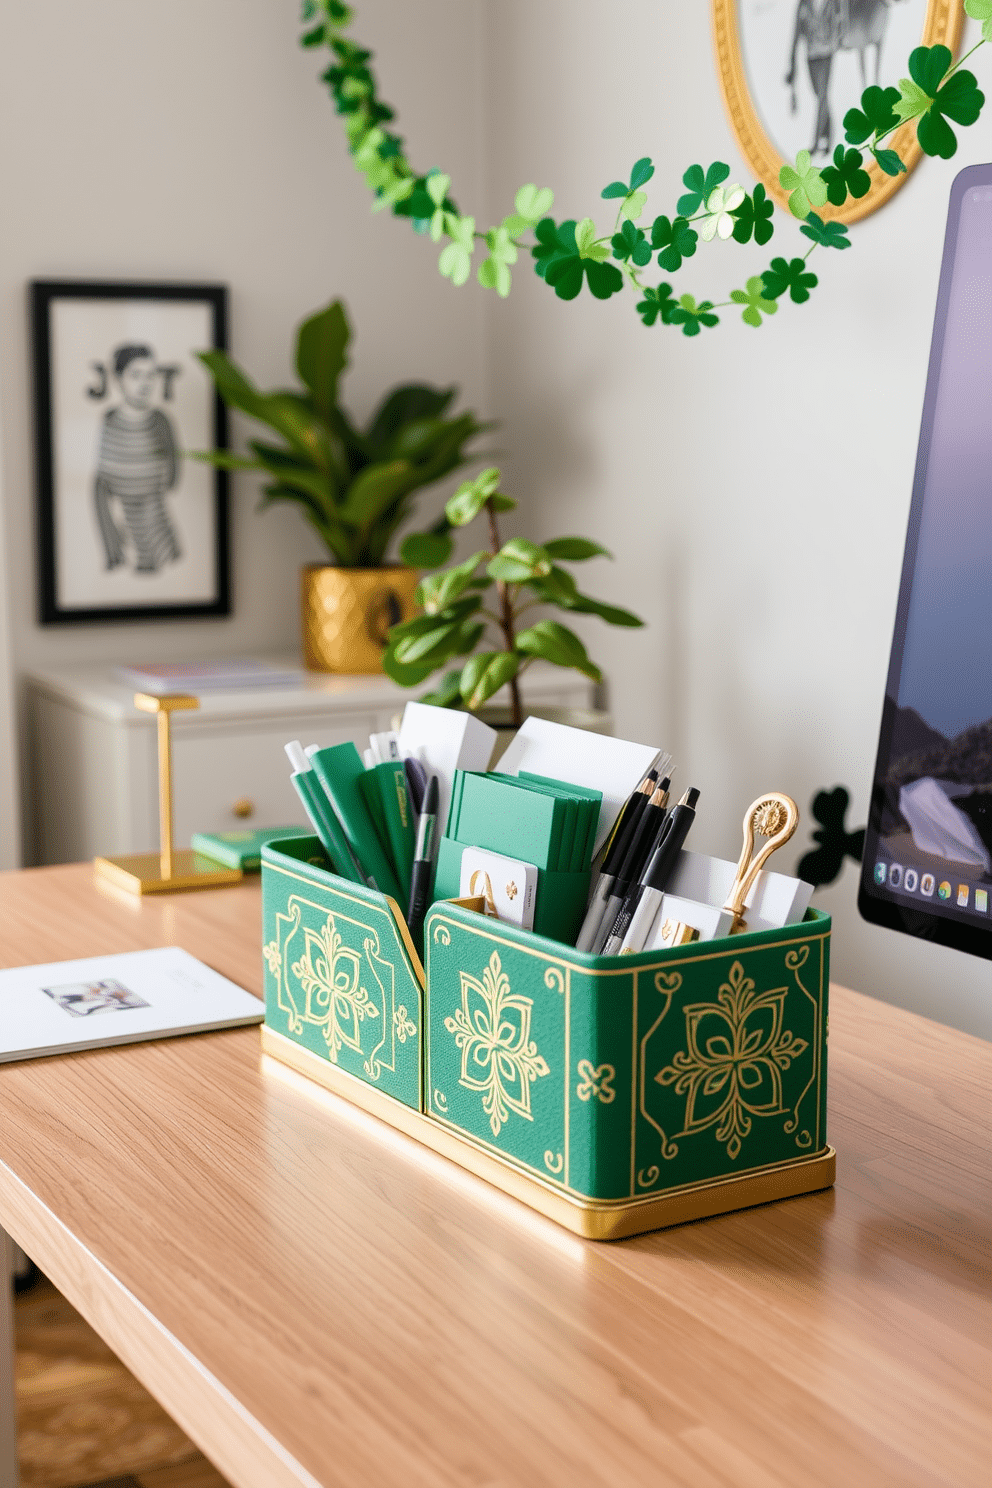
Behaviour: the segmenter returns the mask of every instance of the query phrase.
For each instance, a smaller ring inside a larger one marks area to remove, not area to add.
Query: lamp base
[[[159,852],[94,858],[94,867],[97,878],[136,895],[163,893],[232,885],[241,881],[244,875],[240,869],[230,869],[199,853],[186,849],[172,852],[172,876],[163,879],[161,871],[161,856]]]

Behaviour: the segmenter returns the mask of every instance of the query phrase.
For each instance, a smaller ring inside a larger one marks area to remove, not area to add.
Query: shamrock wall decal
[[[811,834],[819,847],[803,856],[797,867],[797,875],[815,888],[829,884],[838,877],[846,856],[859,863],[864,856],[865,827],[848,833],[845,826],[845,817],[850,804],[850,795],[846,788],[838,786],[831,791],[822,790],[814,796],[811,807],[812,815],[822,825]]]

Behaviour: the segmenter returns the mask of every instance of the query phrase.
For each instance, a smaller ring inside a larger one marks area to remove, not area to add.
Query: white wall
[[[351,164],[333,106],[317,77],[327,58],[298,47],[298,0],[175,0],[154,8],[124,0],[50,0],[44,5],[6,5],[0,14],[0,172],[5,210],[0,245],[0,397],[7,560],[2,570],[15,669],[103,660],[196,657],[296,646],[298,634],[298,567],[321,556],[318,543],[294,510],[281,509],[256,517],[254,483],[237,477],[233,497],[234,613],[230,619],[197,623],[39,627],[35,619],[34,485],[26,285],[34,277],[217,280],[230,284],[232,351],[263,385],[286,384],[292,377],[291,331],[304,315],[339,294],[348,302],[357,336],[344,395],[355,412],[365,416],[389,385],[408,379],[461,384],[465,405],[486,413],[488,398],[482,295],[456,296],[435,271],[432,244],[411,243],[409,223],[370,215],[367,190]],[[444,158],[471,195],[483,189],[483,109],[473,86],[451,103],[431,77],[478,78],[481,68],[483,0],[363,0],[360,33],[382,52],[382,82],[425,161]],[[0,747],[0,782],[10,760]]]
[[[983,119],[951,164],[926,160],[889,206],[853,229],[850,252],[816,255],[822,285],[805,307],[784,304],[775,320],[757,332],[728,314],[720,328],[690,341],[670,330],[642,328],[631,299],[562,303],[522,264],[511,298],[493,312],[494,392],[514,489],[535,507],[534,536],[574,531],[594,535],[614,549],[618,563],[588,568],[589,589],[637,609],[649,623],[643,632],[610,631],[590,621],[584,634],[609,676],[618,731],[664,742],[679,758],[678,782],[702,787],[703,807],[693,845],[737,858],[742,808],[763,789],[784,788],[805,806],[817,788],[843,782],[853,788],[855,825],[865,819],[907,517],[950,182],[957,168],[987,157],[990,133]],[[727,160],[734,180],[751,181],[724,116],[705,0],[628,0],[614,26],[594,0],[504,0],[490,8],[492,196],[495,212],[508,210],[516,186],[529,179],[555,187],[557,217],[594,215],[605,230],[609,216],[598,192],[646,153],[656,160],[650,210],[673,212],[683,170],[693,161]],[[854,870],[821,900],[835,915],[833,963],[836,980],[992,1038],[989,965],[867,926],[856,915]],[[769,254],[806,245],[783,215],[769,249],[705,244],[676,279],[677,288],[715,299],[767,265]],[[992,95],[992,58],[982,54],[979,71]]]
[[[6,583],[0,586],[0,871],[18,867],[20,834],[19,809],[15,764],[14,674],[10,645]],[[6,541],[3,504],[0,499],[0,576],[6,573]]]

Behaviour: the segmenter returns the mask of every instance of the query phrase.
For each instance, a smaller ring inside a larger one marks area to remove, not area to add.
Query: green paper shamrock
[[[490,251],[489,257],[479,266],[478,281],[485,288],[495,288],[500,297],[505,298],[509,295],[511,286],[510,265],[517,263],[518,251],[506,227],[502,226],[490,230],[485,238]]]
[[[685,258],[692,257],[695,253],[699,235],[688,224],[684,217],[678,216],[671,222],[667,216],[658,216],[652,226],[651,243],[654,249],[662,249],[658,257],[659,265],[668,272],[677,272]]]
[[[856,145],[863,144],[873,136],[880,137],[888,133],[898,125],[899,121],[894,111],[894,106],[899,100],[899,89],[891,87],[886,89],[873,85],[862,92],[860,109],[852,108],[844,116],[845,137],[849,144]]]
[[[985,42],[992,43],[992,0],[964,0],[964,10],[969,17],[982,23],[982,35]]]
[[[950,159],[957,150],[957,138],[947,121],[948,117],[963,126],[973,124],[978,118],[985,101],[974,74],[966,69],[956,71],[942,87],[941,82],[950,68],[952,57],[948,47],[918,47],[911,53],[909,61],[910,77],[899,81],[900,100],[893,109],[903,123],[919,117],[917,134],[921,148],[927,155]]]
[[[891,149],[872,148],[871,153],[884,173],[890,176],[896,176],[901,173],[906,173],[907,168],[896,151]]]
[[[521,233],[532,228],[549,213],[554,201],[554,192],[549,188],[538,188],[533,182],[519,188],[515,198],[515,212],[504,219],[503,225],[513,238]]]
[[[629,186],[620,181],[615,181],[602,190],[602,199],[612,199],[623,198],[623,204],[620,210],[620,215],[629,220],[636,220],[643,210],[647,200],[647,194],[638,189],[649,181],[654,174],[654,167],[649,157],[644,157],[635,163],[631,173]]]
[[[677,208],[679,216],[689,218],[699,209],[715,188],[723,183],[730,176],[730,167],[722,162],[713,162],[704,173],[702,165],[696,164],[689,167],[683,176],[683,183],[689,191],[678,199]]]
[[[439,259],[439,270],[444,277],[450,278],[454,285],[460,287],[467,282],[471,269],[471,262],[475,244],[474,236],[475,228],[475,219],[471,217],[460,218],[446,213],[444,226],[453,240],[443,249]]]
[[[581,258],[577,241],[577,225],[573,219],[556,226],[551,218],[546,218],[534,229],[539,242],[531,249],[537,274],[553,287],[558,297],[567,300],[575,299],[582,288],[583,276],[587,279],[590,291],[596,298],[606,299],[623,288],[623,275],[614,265],[589,257]]]
[[[583,259],[590,259],[597,263],[601,263],[610,257],[610,248],[597,239],[595,223],[591,217],[587,217],[577,224],[575,231],[575,239],[579,257]]]
[[[778,299],[788,290],[791,299],[797,304],[804,303],[809,297],[809,291],[816,287],[818,280],[816,275],[806,269],[805,260],[797,257],[788,261],[783,257],[777,257],[772,260],[770,269],[765,271],[762,276],[766,296],[771,299]]]
[[[435,243],[439,243],[444,232],[445,209],[444,205],[452,179],[444,173],[430,173],[426,180],[426,191],[434,207],[430,222],[430,236]]]
[[[645,288],[645,298],[637,304],[636,308],[646,326],[653,326],[658,320],[662,324],[670,324],[671,314],[676,302],[672,299],[673,291],[671,285],[663,283],[656,288]]]
[[[789,194],[789,207],[795,218],[804,219],[813,207],[822,207],[828,201],[828,191],[820,171],[811,164],[811,156],[809,150],[800,150],[796,156],[795,167],[784,164],[779,173],[779,183]]]
[[[801,227],[799,231],[819,246],[842,250],[851,247],[847,226],[837,222],[824,222],[817,213],[811,212]]]
[[[731,214],[737,221],[732,235],[738,243],[745,244],[750,241],[752,234],[756,243],[763,246],[770,240],[774,232],[772,221],[774,210],[774,203],[768,198],[764,185],[758,184],[751,195],[746,194],[743,200]]]
[[[863,168],[863,155],[855,148],[846,149],[840,143],[835,150],[833,158],[834,163],[823,170],[822,177],[827,187],[828,200],[835,206],[842,206],[849,195],[858,200],[866,195],[871,186],[871,177]]]
[[[648,243],[644,232],[636,227],[630,220],[623,222],[622,230],[612,237],[613,256],[622,261],[629,260],[638,267],[642,267],[651,261],[652,249]]]
[[[761,327],[763,315],[768,316],[775,314],[778,308],[776,301],[765,296],[764,285],[761,276],[754,276],[746,280],[746,290],[734,290],[730,292],[731,301],[746,307],[741,315],[744,323],[754,327]]]
[[[700,332],[701,326],[713,327],[719,324],[719,318],[712,313],[712,302],[707,300],[697,303],[691,294],[682,295],[669,315],[667,323],[681,325],[684,336],[697,336]]]
[[[726,188],[718,186],[708,196],[706,204],[707,214],[704,218],[699,229],[699,235],[704,242],[710,242],[717,236],[722,240],[728,240],[733,234],[736,223],[732,214],[734,210],[742,205],[746,194],[741,186],[735,185]]]

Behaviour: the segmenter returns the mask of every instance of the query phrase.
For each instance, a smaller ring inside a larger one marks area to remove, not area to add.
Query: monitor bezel
[[[969,166],[956,176],[951,187],[928,370],[909,518],[877,750],[873,772],[869,814],[858,894],[858,909],[865,921],[992,960],[992,914],[986,928],[953,911],[936,913],[915,904],[911,906],[876,894],[873,874],[883,800],[881,780],[887,769],[905,642],[909,607],[916,562],[928,465],[963,200],[969,189],[992,186],[992,163]]]

